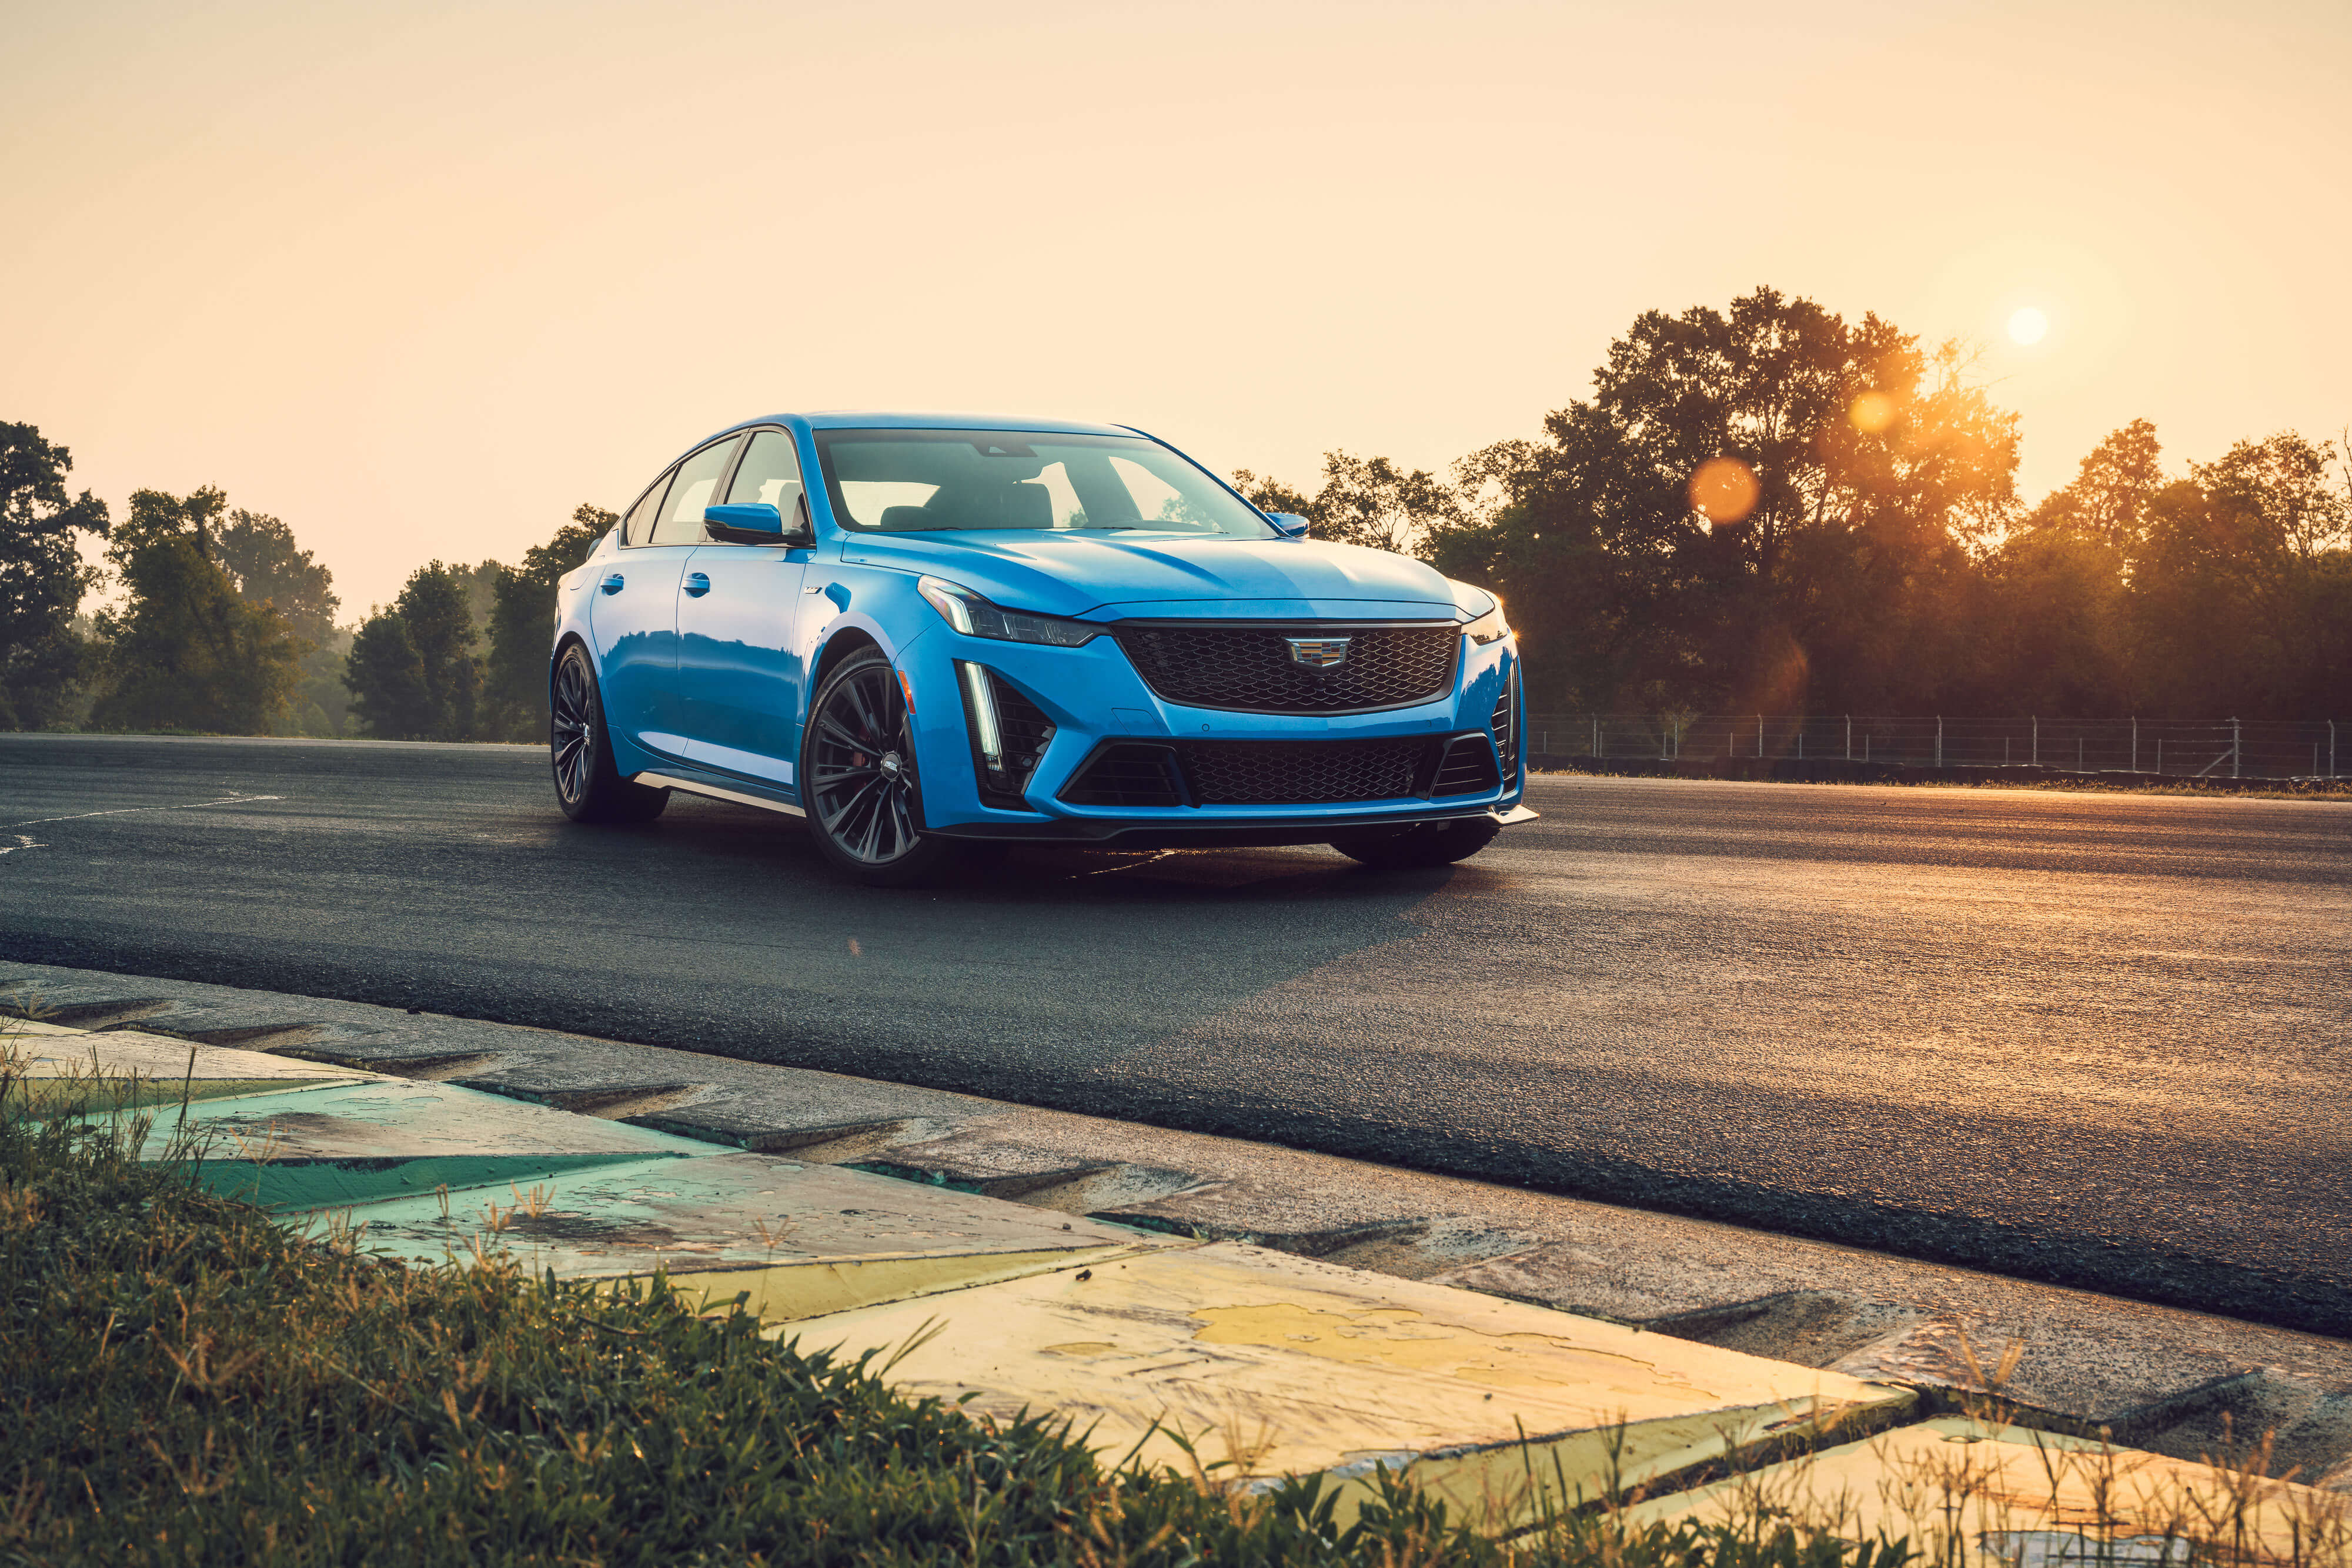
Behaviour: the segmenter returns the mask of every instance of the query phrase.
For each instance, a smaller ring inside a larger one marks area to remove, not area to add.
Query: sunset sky
[[[681,447],[712,427],[784,408],[974,408],[1108,419],[1153,430],[1223,472],[1243,465],[1307,485],[1332,446],[1435,468],[1588,392],[1590,372],[1639,310],[1717,304],[1763,283],[1932,339],[1977,338],[1994,400],[2022,413],[2027,494],[2064,482],[2089,444],[2134,416],[2155,420],[2173,465],[2287,425],[2331,437],[2352,413],[2352,5],[1378,4],[591,4],[3,3],[0,155],[10,219],[0,256],[0,419],[37,423],[117,511],[133,487],[224,486],[233,504],[279,515],[334,571],[348,618],[385,599],[426,558],[514,559],[585,499],[617,507]],[[2031,309],[2047,329],[2022,345],[2009,327]]]

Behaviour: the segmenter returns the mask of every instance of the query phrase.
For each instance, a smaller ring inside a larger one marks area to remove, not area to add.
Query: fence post
[[[2234,717],[2231,721],[2232,728],[2232,740],[2231,759],[2232,770],[2231,777],[2235,779],[2241,776],[2242,737],[2242,721]]]
[[[1592,747],[1591,755],[1597,758],[1601,757],[1600,722],[1596,715],[1592,721]]]
[[[1851,714],[1845,716],[1845,737],[1844,758],[1849,762],[1853,761],[1852,749],[1852,731]]]
[[[2138,770],[2138,729],[2137,716],[2131,719],[2131,770],[2136,774]]]
[[[1938,715],[1937,720],[1937,734],[1935,754],[1936,767],[1940,769],[1944,765],[1944,727],[1942,716]]]
[[[2038,715],[2031,717],[2032,732],[2031,744],[2032,747],[2032,765],[2039,768],[2038,730]]]
[[[2328,722],[2329,734],[2328,751],[2328,771],[2331,778],[2336,775],[2336,720]]]
[[[1764,727],[1762,716],[1759,713],[1757,716],[1758,727],[1758,749],[1757,756],[1760,760],[1764,755]]]

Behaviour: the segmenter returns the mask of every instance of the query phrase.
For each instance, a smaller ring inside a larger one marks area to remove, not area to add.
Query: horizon
[[[1905,13],[1814,4],[1765,24],[1716,2],[1624,16],[1521,4],[1196,5],[1180,13],[1041,4],[982,21],[933,3],[876,17],[854,6],[706,4],[645,16],[614,5],[413,5],[390,19],[252,0],[191,16],[141,0],[16,12],[0,139],[33,242],[1,260],[13,343],[0,416],[37,424],[119,519],[132,489],[220,486],[233,506],[278,516],[334,575],[346,622],[390,598],[422,560],[514,560],[587,500],[614,509],[698,435],[781,407],[973,407],[1140,425],[1213,466],[1311,484],[1330,449],[1436,471],[1590,393],[1592,371],[1641,311],[1717,307],[1761,284],[1919,336],[1976,341],[1992,401],[2021,415],[2025,499],[2064,485],[2100,437],[2138,417],[2154,421],[2171,473],[2284,427],[2326,440],[2351,419],[2352,325],[2313,312],[2352,246],[2352,212],[2324,202],[2352,114],[2335,80],[2352,14],[2311,5],[2231,12],[1958,5]]]

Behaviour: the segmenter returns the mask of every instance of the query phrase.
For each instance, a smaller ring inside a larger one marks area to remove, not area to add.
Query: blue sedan
[[[1515,640],[1496,598],[1394,553],[1307,540],[1304,518],[1264,512],[1170,445],[1127,427],[976,416],[837,413],[755,419],[699,443],[657,476],[583,565],[562,580],[551,668],[552,774],[562,810],[580,821],[647,821],[677,789],[806,817],[824,856],[869,883],[916,883],[972,847],[1026,841],[1120,848],[1326,843],[1374,867],[1434,866],[1473,855],[1505,824],[1525,820],[1521,685]]]

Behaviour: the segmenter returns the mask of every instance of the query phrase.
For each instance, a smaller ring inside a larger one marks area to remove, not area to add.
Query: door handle
[[[699,597],[709,592],[710,583],[707,574],[699,572],[688,574],[684,585],[684,591],[689,597]]]
[[[617,593],[625,585],[625,577],[617,571],[607,575],[602,580],[599,585],[603,592],[608,595]]]

